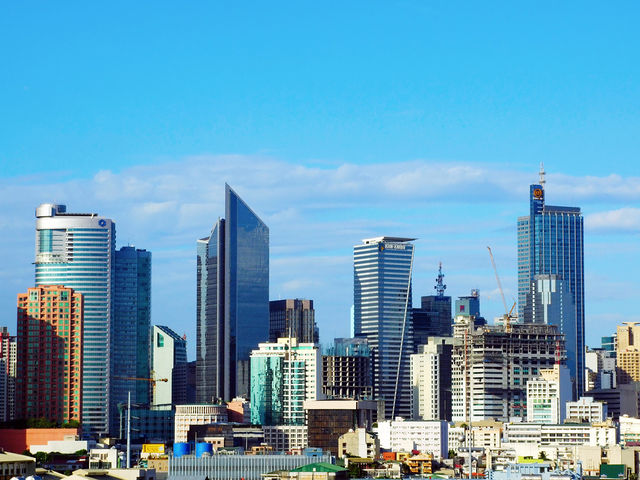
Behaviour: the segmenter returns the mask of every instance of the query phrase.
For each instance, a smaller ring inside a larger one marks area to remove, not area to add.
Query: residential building
[[[360,458],[370,458],[374,459],[379,457],[380,453],[380,440],[375,436],[370,434],[363,428],[357,428],[346,433],[340,436],[338,442],[338,457],[342,458],[347,455]]]
[[[333,456],[338,455],[338,441],[340,436],[351,429],[364,428],[370,432],[375,419],[378,408],[377,402],[369,400],[318,400],[304,402],[304,407],[307,414],[308,426],[308,447],[317,447],[325,451],[330,451]]]
[[[591,397],[582,397],[576,401],[566,403],[566,407],[567,413],[566,418],[575,421],[587,423],[599,423],[604,422],[607,417],[607,405],[602,402],[596,401]]]
[[[197,398],[199,402],[211,402],[217,399],[230,400],[237,396],[250,397],[250,352],[269,337],[269,229],[242,199],[225,183],[225,219],[218,219],[209,236],[198,240],[197,257],[197,325],[196,370]]]
[[[261,425],[305,425],[305,415],[303,404],[304,400],[317,400],[321,387],[321,360],[318,346],[312,343],[298,343],[295,338],[281,338],[275,343],[260,343],[258,349],[252,351],[251,356],[252,387],[251,392],[251,423]]]
[[[530,380],[526,383],[527,401],[527,422],[532,423],[557,424],[563,423],[566,417],[566,404],[571,400],[572,390],[571,379],[569,370],[566,365],[556,364],[551,368],[539,370],[539,375],[537,378]]]
[[[130,246],[125,246],[115,252],[115,279],[113,296],[112,363],[113,375],[110,382],[111,424],[111,433],[118,431],[118,404],[128,403],[130,393],[132,403],[149,405],[151,398],[151,386],[149,382],[134,379],[147,379],[151,377],[150,366],[150,348],[149,333],[151,317],[151,252]]]
[[[451,358],[453,346],[453,337],[430,337],[427,344],[421,346],[421,352],[410,356],[411,395],[411,418],[423,420],[445,420],[450,421],[452,417],[451,404],[452,398],[451,381],[452,377],[451,366]]]
[[[617,344],[616,348],[618,383],[623,384],[640,381],[640,325],[636,322],[623,322],[623,325],[617,326]]]
[[[271,446],[275,452],[289,452],[293,449],[303,449],[308,447],[308,434],[306,425],[281,425],[269,426],[265,425],[262,427],[264,434],[264,443]]]
[[[339,399],[372,399],[372,384],[370,352],[366,338],[335,338],[333,346],[328,349],[322,359],[322,393],[326,398]]]
[[[584,270],[583,219],[580,208],[553,206],[545,204],[544,177],[544,169],[540,171],[540,183],[531,185],[529,195],[529,216],[519,217],[517,222],[518,242],[518,294],[519,316],[526,323],[532,322],[530,305],[532,285],[536,280],[536,275],[555,275],[556,280],[562,280],[563,285],[556,284],[557,290],[563,297],[562,304],[567,307],[570,303],[568,295],[572,295],[575,314],[572,318],[568,315],[549,315],[546,319],[547,323],[559,326],[559,332],[565,334],[567,357],[576,361],[568,363],[574,383],[574,398],[578,398],[584,392]]]
[[[15,418],[15,384],[17,372],[17,344],[16,337],[9,334],[7,327],[0,327],[0,422],[4,422]]]
[[[565,358],[564,337],[559,333],[555,325],[531,324],[513,324],[509,326],[487,326],[476,328],[468,326],[473,317],[457,316],[455,321],[461,324],[454,326],[455,335],[452,356],[452,420],[469,422],[469,414],[473,422],[485,419],[494,419],[505,422],[517,417],[527,419],[526,383],[539,375],[541,369],[553,367],[558,361],[563,362]],[[469,404],[474,405],[470,412]]]
[[[435,288],[437,295],[421,296],[421,308],[416,308],[412,309],[413,330],[414,344],[414,353],[419,353],[419,347],[428,343],[429,337],[444,337],[452,335],[452,306],[451,297],[443,295],[447,286],[443,283],[444,277],[442,270],[442,265],[440,262],[439,267],[439,271],[436,282]]]
[[[378,422],[377,433],[380,440],[380,448],[395,451],[395,452],[402,451],[409,452],[414,449],[424,453],[431,453],[438,460],[448,457],[448,452],[449,448],[448,441],[448,422],[435,420],[431,421],[407,421],[401,418],[396,418],[396,420]]]
[[[393,418],[397,415],[408,417],[410,413],[410,396],[403,394],[410,389],[409,357],[413,350],[413,339],[411,309],[411,277],[414,246],[411,238],[389,237],[377,237],[363,240],[361,245],[354,246],[354,312],[355,336],[367,339],[371,351],[373,390],[373,397],[385,401],[385,418]]]
[[[637,446],[640,442],[640,419],[628,416],[629,415],[622,415],[618,419],[620,431],[620,442],[625,445],[632,445]]]
[[[59,286],[43,286],[28,289],[27,293],[17,295],[17,366],[16,389],[16,417],[22,419],[42,417],[58,423],[66,423],[72,420],[80,421],[83,401],[83,315],[84,307],[82,294],[70,288]]]
[[[191,405],[177,405],[175,408],[175,423],[174,442],[186,442],[189,427],[193,425],[205,425],[215,423],[228,423],[227,405],[202,404],[193,404]]]
[[[106,434],[109,428],[109,391],[112,363],[113,308],[115,265],[115,223],[110,219],[94,214],[81,214],[67,213],[65,205],[41,204],[36,211],[35,286],[52,285],[63,285],[83,295],[85,313],[83,320],[82,421],[83,433],[91,435]]]
[[[319,343],[319,331],[315,322],[315,313],[313,305],[313,300],[297,299],[288,299],[284,300],[269,301],[269,342],[277,342],[277,338],[291,337],[296,339],[300,343]]]
[[[187,403],[187,363],[186,340],[168,327],[155,325],[150,328],[152,332],[152,368],[156,382],[154,383],[152,403],[156,408],[171,409],[173,405]]]

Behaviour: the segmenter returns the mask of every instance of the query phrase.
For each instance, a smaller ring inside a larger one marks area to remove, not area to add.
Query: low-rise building
[[[445,421],[406,421],[399,417],[394,421],[386,421],[378,422],[377,432],[380,440],[380,447],[384,449],[389,449],[395,451],[405,451],[418,450],[423,453],[431,453],[438,460],[448,457],[448,430],[449,424]]]
[[[640,419],[631,417],[624,415],[619,418],[620,438],[620,442],[625,445],[633,444],[634,445],[640,445]]]
[[[567,419],[576,419],[581,422],[590,423],[596,423],[603,422],[607,417],[607,406],[602,402],[596,401],[591,397],[580,397],[579,401],[568,402],[566,403],[567,413]]]
[[[588,424],[572,424],[556,425],[521,423],[509,423],[504,425],[504,441],[510,443],[529,443],[544,446],[560,446],[591,445],[605,447],[617,444],[618,431],[615,425],[609,421],[605,423],[592,425]]]
[[[174,442],[186,442],[190,425],[206,425],[216,423],[226,423],[228,420],[227,409],[227,405],[201,404],[191,404],[187,405],[176,405],[175,419]]]
[[[277,452],[288,452],[294,449],[305,449],[308,445],[308,430],[306,425],[279,425],[277,426],[263,426],[264,442],[272,447]]]
[[[36,462],[35,458],[10,452],[0,451],[0,480],[9,480],[14,477],[25,477],[35,475]]]
[[[380,442],[378,438],[370,434],[363,428],[357,428],[359,429],[352,430],[340,436],[338,443],[338,457],[343,457],[347,454],[354,457],[365,458],[377,458],[380,453]]]
[[[46,453],[50,453],[54,452],[64,454],[72,454],[80,450],[88,451],[95,442],[91,442],[86,440],[79,440],[78,435],[67,435],[61,440],[50,440],[44,445],[31,444],[29,447],[29,451],[33,454],[41,452]]]

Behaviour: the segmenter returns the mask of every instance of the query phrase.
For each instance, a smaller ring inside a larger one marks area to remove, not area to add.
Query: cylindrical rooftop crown
[[[66,213],[66,205],[62,205],[50,203],[46,203],[38,206],[35,213],[37,218],[44,217],[50,217],[54,216],[59,213]]]

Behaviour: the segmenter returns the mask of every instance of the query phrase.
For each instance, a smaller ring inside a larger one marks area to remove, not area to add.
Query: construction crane
[[[503,289],[497,270],[493,254],[491,248],[487,246],[494,271],[497,283],[501,296],[504,308],[505,313],[503,317],[505,327],[505,331],[510,332],[511,330],[511,323],[513,311],[516,305],[515,301],[513,305],[509,310],[507,305]]]

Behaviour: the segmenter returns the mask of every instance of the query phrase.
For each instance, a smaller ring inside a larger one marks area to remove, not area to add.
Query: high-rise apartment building
[[[519,315],[527,324],[532,322],[530,305],[527,297],[537,286],[536,275],[555,275],[557,280],[562,280],[564,293],[573,297],[573,305],[575,313],[571,318],[567,315],[550,317],[546,320],[550,323],[558,326],[560,333],[564,333],[567,343],[567,357],[576,361],[568,363],[574,383],[574,399],[583,394],[584,388],[584,272],[583,219],[580,208],[545,205],[544,178],[544,171],[541,171],[541,182],[530,186],[530,209],[529,216],[518,218],[518,293]]]
[[[552,368],[544,369],[540,369],[538,377],[528,381],[526,385],[527,399],[527,422],[532,423],[557,424],[563,423],[566,417],[566,403],[571,400],[572,388],[570,373],[567,365],[556,364]]]
[[[617,364],[617,380],[619,384],[624,384],[640,381],[640,325],[636,322],[625,322],[617,328],[616,362]]]
[[[18,294],[17,341],[16,417],[22,419],[43,417],[52,421],[63,423],[73,420],[80,421],[82,411],[83,333],[83,296],[72,289],[59,286],[44,286],[28,289],[28,293]]]
[[[269,338],[269,229],[242,199],[229,186],[225,185],[225,219],[218,219],[209,236],[198,240],[197,251],[197,309],[196,384],[198,402],[209,403],[217,399],[230,400],[238,396],[248,398],[250,393],[250,352]]]
[[[17,346],[16,337],[9,334],[7,327],[0,327],[0,422],[11,420],[15,418],[15,383],[17,372]]]
[[[414,246],[411,238],[389,237],[378,237],[363,240],[362,244],[354,246],[354,316],[355,336],[366,338],[371,352],[373,389],[374,399],[385,401],[385,418],[406,417],[410,416],[410,398],[407,394],[410,387],[409,356],[413,351],[411,280]]]
[[[313,300],[295,299],[269,301],[269,307],[270,318],[269,327],[269,342],[276,342],[278,338],[282,338],[287,337],[296,338],[299,343],[319,343],[319,332],[315,322],[315,312],[313,306]]]
[[[615,351],[611,351],[600,348],[591,349],[587,348],[585,355],[585,390],[600,389],[610,389],[617,387],[616,356]]]
[[[442,270],[442,265],[440,263],[435,288],[437,295],[421,296],[421,308],[414,308],[412,313],[414,345],[414,353],[418,353],[420,345],[427,345],[429,337],[452,336],[452,306],[451,297],[443,295],[446,288],[443,281],[444,277]]]
[[[372,399],[371,361],[367,338],[335,338],[333,346],[328,349],[322,358],[322,392],[328,399]]]
[[[127,403],[129,392],[133,403],[147,405],[151,402],[149,382],[132,380],[136,378],[150,378],[150,350],[149,333],[151,318],[151,252],[130,246],[125,246],[115,252],[115,260],[114,305],[112,337],[112,369],[114,373],[110,385],[111,390],[110,399],[112,412],[111,417],[111,433],[118,431],[118,404]]]
[[[152,368],[156,380],[164,379],[168,381],[157,381],[153,393],[152,405],[160,408],[171,409],[173,404],[187,404],[187,363],[186,340],[169,328],[165,326],[153,325],[152,330]]]
[[[318,400],[321,387],[321,358],[319,349],[314,343],[299,343],[294,338],[281,338],[275,343],[261,343],[258,348],[251,353],[251,423],[262,425],[305,425],[304,400]]]
[[[460,315],[456,317],[456,322],[466,322],[466,328],[454,328],[454,343],[452,355],[452,421],[469,421],[469,414],[474,422],[479,420],[494,419],[505,422],[517,417],[525,419],[527,415],[526,384],[538,376],[541,369],[553,367],[558,361],[566,362],[566,354],[563,335],[559,333],[556,325],[532,324],[513,324],[509,326],[485,326],[478,328],[468,329],[468,323],[473,318]]]
[[[83,214],[67,213],[65,205],[43,204],[36,208],[35,282],[37,286],[48,285],[63,285],[83,295],[84,306],[83,331],[82,427],[85,434],[95,435],[107,433],[109,428],[109,399],[112,361],[113,295],[115,260],[115,222],[95,214]]]
[[[451,406],[452,399],[451,380],[451,359],[453,344],[453,337],[430,337],[427,345],[421,345],[419,353],[411,355],[410,360],[411,384],[411,418],[422,420],[444,420],[451,421],[452,417]]]

